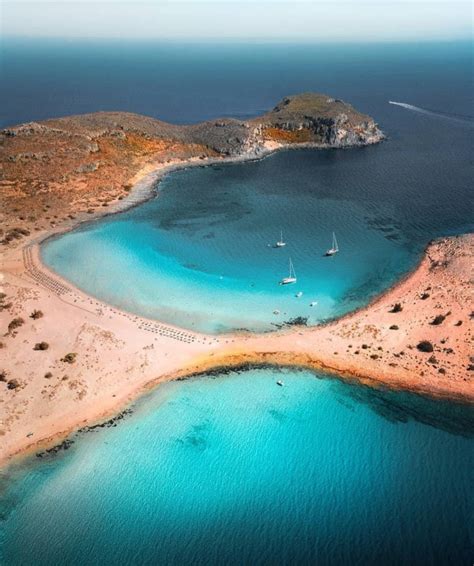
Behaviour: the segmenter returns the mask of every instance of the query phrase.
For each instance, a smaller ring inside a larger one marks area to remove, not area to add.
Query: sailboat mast
[[[289,265],[290,269],[289,270],[289,274],[290,278],[292,277],[296,277],[296,276],[293,264],[291,258],[289,260]]]

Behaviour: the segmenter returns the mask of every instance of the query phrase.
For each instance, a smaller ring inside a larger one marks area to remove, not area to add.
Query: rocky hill
[[[347,103],[321,94],[307,93],[285,98],[272,110],[260,117],[246,121],[231,119],[214,120],[194,125],[173,125],[148,117],[125,112],[101,112],[30,123],[4,129],[0,134],[0,242],[9,244],[21,238],[23,232],[44,230],[79,212],[96,210],[124,197],[141,171],[164,164],[178,161],[256,157],[276,148],[303,145],[335,148],[373,144],[383,140],[382,133],[372,118],[357,111]]]

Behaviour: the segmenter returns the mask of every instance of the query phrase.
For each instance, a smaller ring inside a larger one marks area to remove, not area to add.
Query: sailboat
[[[289,276],[285,278],[284,278],[280,281],[280,285],[284,285],[296,283],[297,280],[296,275],[291,258],[289,260]]]
[[[286,242],[284,242],[282,232],[281,230],[280,239],[280,240],[276,242],[276,247],[282,247],[286,246]]]
[[[339,252],[339,250],[335,233],[333,231],[333,236],[332,247],[326,251],[325,255],[327,256],[331,256],[334,255]]]

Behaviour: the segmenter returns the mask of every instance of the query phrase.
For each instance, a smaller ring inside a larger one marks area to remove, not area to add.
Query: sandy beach
[[[297,118],[290,133],[277,122],[245,125],[234,122],[196,126],[219,132],[227,127],[244,129],[252,143],[236,149],[235,155],[225,155],[226,132],[220,142],[225,148],[216,152],[203,144],[175,141],[182,130],[144,117],[116,113],[92,115],[21,126],[4,135],[12,147],[6,160],[12,180],[2,179],[2,213],[5,224],[0,270],[0,316],[1,322],[0,355],[0,464],[5,464],[15,455],[55,444],[74,430],[114,415],[144,391],[160,383],[217,368],[241,367],[250,364],[274,364],[323,370],[375,387],[401,388],[436,397],[473,402],[470,316],[472,296],[473,235],[442,239],[429,245],[417,269],[371,304],[332,323],[314,327],[296,326],[265,334],[204,335],[126,313],[85,294],[41,264],[39,244],[50,237],[107,214],[117,213],[152,196],[157,182],[165,174],[177,168],[260,158],[283,147],[306,147],[313,133],[299,129]],[[376,143],[384,138],[374,124],[362,116],[364,127],[361,145]],[[52,148],[47,155],[17,152],[46,143]],[[347,145],[355,134],[349,128],[335,131]],[[173,138],[156,137],[155,129]],[[95,161],[97,153],[101,155],[100,167]],[[126,126],[118,128],[119,117]],[[311,140],[310,147],[321,147]]]
[[[122,409],[141,392],[164,381],[183,377],[219,367],[236,367],[248,364],[274,364],[324,370],[370,385],[407,389],[428,395],[472,402],[474,398],[469,350],[471,335],[469,326],[474,235],[439,240],[430,245],[417,269],[366,308],[328,324],[311,328],[295,327],[264,335],[205,335],[184,330],[123,312],[86,295],[45,267],[40,260],[38,242],[54,233],[70,229],[91,215],[85,215],[3,251],[1,289],[9,308],[2,311],[2,349],[3,393],[0,401],[2,446],[0,461],[4,464],[14,455],[53,444],[74,430],[107,417]],[[160,175],[184,164],[179,161],[143,169],[137,176],[133,192],[107,211],[116,212],[148,197]],[[422,352],[417,347],[424,340],[432,345],[432,352]],[[21,325],[9,331],[8,326],[14,318],[24,319]],[[49,344],[46,350],[36,349],[41,342]],[[41,311],[41,318],[30,318],[35,311]],[[391,312],[396,303],[400,303],[399,312]],[[439,324],[432,323],[440,315]]]

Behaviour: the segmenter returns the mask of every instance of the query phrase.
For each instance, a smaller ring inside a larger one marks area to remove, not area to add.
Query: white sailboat
[[[297,280],[296,275],[293,264],[291,258],[289,260],[289,276],[285,278],[284,278],[280,281],[280,285],[284,285],[296,283]]]
[[[280,239],[280,240],[276,242],[276,247],[282,247],[286,246],[286,242],[284,242],[283,237],[282,231],[281,230]]]
[[[331,256],[334,255],[339,252],[339,250],[335,233],[333,231],[333,236],[332,247],[326,251],[325,255],[327,256]]]

